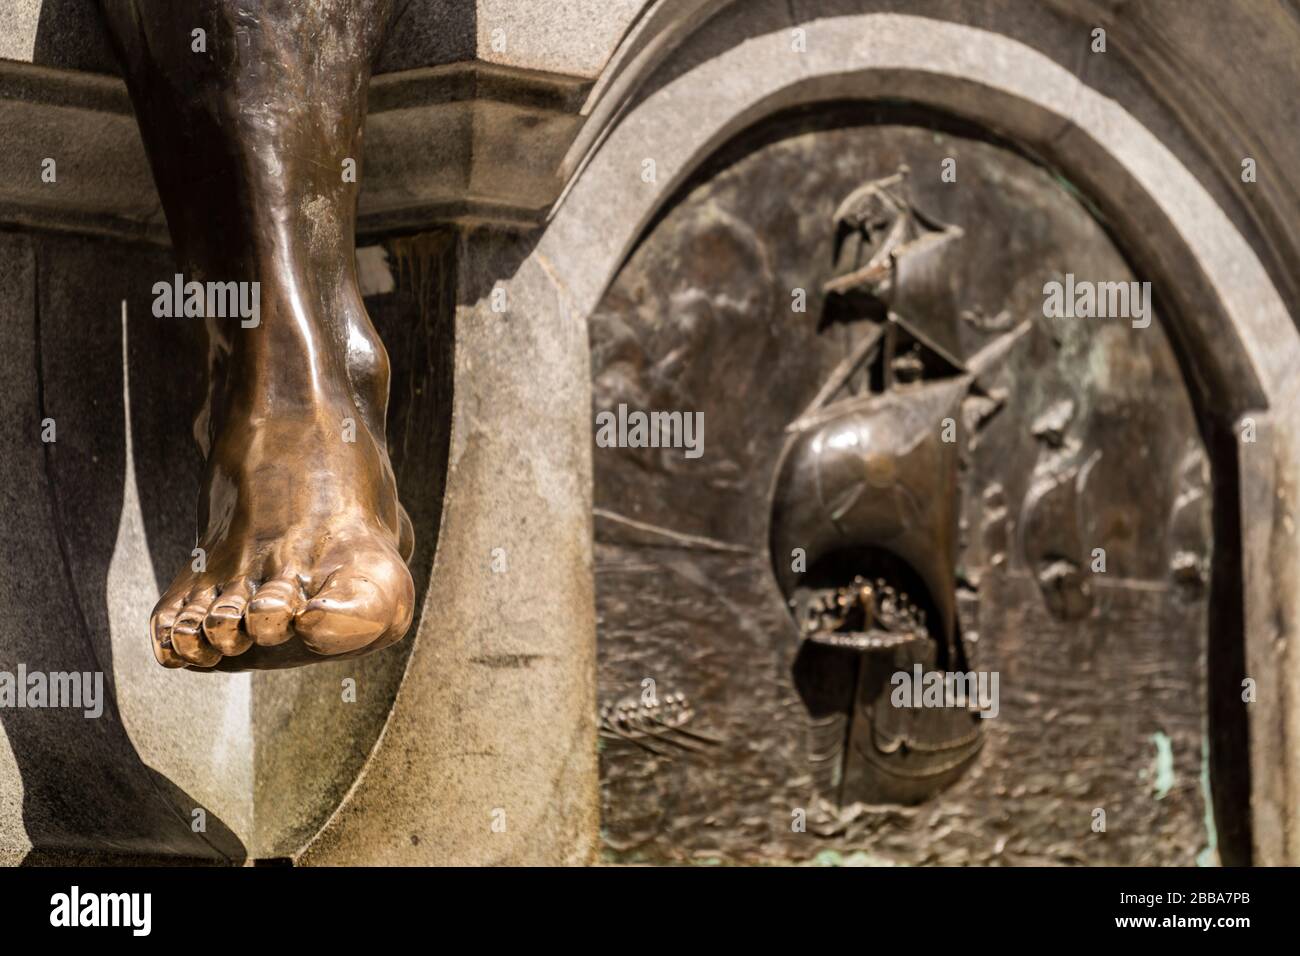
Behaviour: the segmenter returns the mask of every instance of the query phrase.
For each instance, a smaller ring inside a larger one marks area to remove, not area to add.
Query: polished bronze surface
[[[985,134],[940,116],[893,107],[844,108],[781,118],[728,144],[652,224],[591,319],[594,407],[701,412],[708,442],[697,460],[672,447],[595,447],[599,680],[605,715],[602,830],[608,859],[632,862],[847,860],[900,863],[1190,863],[1214,845],[1200,778],[1205,757],[1209,467],[1189,395],[1161,320],[1141,329],[1120,318],[1060,319],[1045,316],[1043,285],[1068,273],[1095,280],[1133,280],[1131,268],[1098,222],[1053,173]],[[921,670],[1000,678],[995,707],[897,705],[892,678]],[[660,698],[690,701],[682,729],[715,742],[695,747],[640,697],[649,680]],[[1090,840],[1096,807],[1119,808],[1123,822]],[[939,177],[948,157],[960,171],[961,188]],[[1159,785],[1164,744],[1175,786]]]
[[[388,359],[359,295],[354,255],[354,232],[367,82],[391,12],[388,1],[103,0],[165,211],[179,269],[186,283],[238,283],[259,302],[256,316],[205,315],[209,360],[208,400],[194,427],[206,464],[196,553],[160,600],[149,625],[156,656],[165,667],[240,669],[282,667],[371,652],[402,638],[412,620],[415,590],[406,565],[414,543],[411,524],[398,500],[384,435],[389,383]]]

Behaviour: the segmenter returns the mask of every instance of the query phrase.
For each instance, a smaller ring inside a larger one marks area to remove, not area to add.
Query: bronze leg
[[[222,318],[205,311],[210,357],[208,400],[194,427],[207,464],[198,510],[201,571],[187,563],[160,601],[149,624],[156,655],[163,666],[234,669],[289,666],[372,651],[402,638],[413,618],[413,583],[405,563],[412,549],[410,524],[398,501],[383,432],[388,389],[388,358],[363,306],[355,276],[354,230],[367,82],[391,10],[389,0],[102,0],[125,72],[185,282],[240,282],[246,299],[258,282],[257,324],[245,312]]]

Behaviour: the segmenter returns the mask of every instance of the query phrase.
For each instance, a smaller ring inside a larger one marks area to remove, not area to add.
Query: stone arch
[[[728,11],[692,34],[676,49],[672,72],[620,112],[576,174],[534,254],[574,314],[588,317],[638,239],[694,171],[736,134],[785,109],[833,101],[902,99],[995,129],[1066,172],[1105,213],[1135,264],[1170,301],[1174,339],[1215,465],[1216,557],[1212,626],[1223,672],[1212,694],[1228,702],[1242,673],[1256,680],[1258,697],[1246,716],[1214,729],[1224,766],[1249,753],[1250,842],[1256,863],[1284,863],[1300,857],[1296,812],[1300,764],[1295,745],[1298,717],[1288,705],[1300,689],[1300,679],[1285,638],[1296,631],[1300,608],[1290,586],[1298,566],[1293,477],[1300,468],[1300,444],[1282,423],[1300,393],[1300,377],[1290,372],[1300,355],[1300,337],[1282,296],[1247,237],[1185,161],[1137,118],[1141,110],[1100,94],[1052,56],[997,31],[917,16],[888,13],[858,13],[814,19],[814,10],[796,21],[785,3],[747,4],[742,22]],[[655,159],[656,181],[646,183],[639,174],[645,158]],[[791,29],[803,29],[804,51],[791,50]],[[1252,442],[1242,435],[1246,418],[1253,422]]]

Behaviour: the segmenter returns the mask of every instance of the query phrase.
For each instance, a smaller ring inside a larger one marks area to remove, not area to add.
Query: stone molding
[[[488,224],[520,229],[538,224],[560,192],[559,162],[581,123],[578,113],[590,84],[581,78],[476,62],[416,69],[374,77],[371,87],[358,226],[361,236],[423,229],[437,223]],[[161,244],[168,242],[165,224],[124,83],[116,78],[0,60],[0,126],[7,148],[0,153],[0,226],[104,236]],[[56,183],[42,182],[42,162],[47,157],[56,159]]]

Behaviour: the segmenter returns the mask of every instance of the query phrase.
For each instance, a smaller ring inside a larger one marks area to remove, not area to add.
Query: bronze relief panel
[[[598,609],[605,850],[624,861],[848,860],[921,863],[1189,863],[1214,851],[1202,779],[1205,712],[1206,576],[1210,551],[1209,472],[1193,409],[1158,310],[1101,224],[1066,182],[1007,145],[931,117],[859,114],[817,119],[786,118],[729,146],[679,194],[633,252],[592,320]],[[1047,304],[1050,287],[1146,292],[1122,316],[1083,308],[1059,316]],[[922,677],[948,674],[941,707],[923,700]],[[655,415],[667,431],[692,441],[657,441]],[[971,681],[954,702],[952,677]]]

